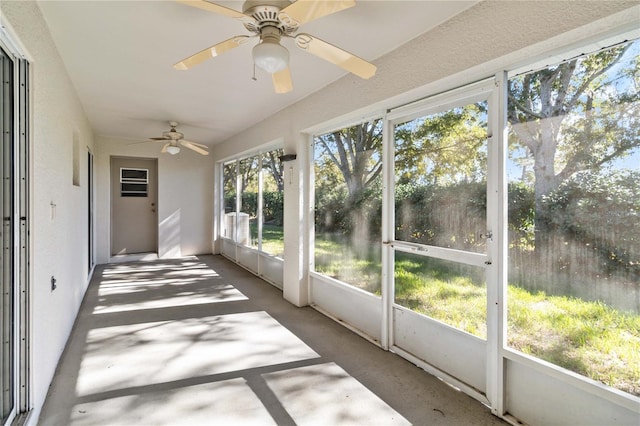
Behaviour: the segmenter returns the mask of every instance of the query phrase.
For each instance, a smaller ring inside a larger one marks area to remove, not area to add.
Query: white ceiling
[[[98,135],[132,139],[143,139],[161,135],[170,120],[178,121],[186,139],[210,145],[219,143],[347,74],[341,69],[296,48],[290,38],[282,41],[291,52],[290,66],[294,88],[289,94],[274,94],[270,76],[258,70],[256,82],[252,80],[253,70],[251,51],[253,41],[186,71],[173,70],[172,65],[185,57],[233,36],[248,33],[241,23],[229,18],[171,1],[41,1],[39,5],[94,131]],[[314,21],[302,26],[301,31],[309,33],[375,63],[375,59],[447,20],[477,2],[473,1],[401,1],[359,0],[355,7]],[[242,1],[219,1],[225,6],[242,11]],[[375,76],[368,82],[376,85]]]

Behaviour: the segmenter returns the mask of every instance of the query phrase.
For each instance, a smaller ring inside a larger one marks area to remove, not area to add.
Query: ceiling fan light
[[[166,150],[169,154],[174,155],[178,154],[180,152],[180,148],[177,146],[168,146]]]
[[[289,59],[289,53],[287,49],[278,43],[264,41],[253,47],[253,57],[255,65],[267,72],[272,74],[283,70],[288,67]]]

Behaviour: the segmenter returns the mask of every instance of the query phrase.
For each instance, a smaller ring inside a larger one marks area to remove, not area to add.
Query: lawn
[[[577,298],[550,295],[543,292],[531,292],[513,285],[508,286],[508,346],[634,395],[640,395],[640,314],[619,311],[600,302],[587,301]],[[486,287],[481,268],[463,267],[448,262],[412,255],[397,253],[395,265],[395,302],[399,304],[482,338],[486,338]],[[359,249],[350,249],[334,237],[316,235],[314,270],[376,294],[380,294],[381,270],[379,247],[366,246]],[[263,236],[263,246],[283,244],[280,227],[279,231],[272,229]]]
[[[275,256],[282,257],[284,253],[284,242],[283,227],[274,225],[263,224],[262,231],[262,251]],[[250,232],[251,240],[257,248],[258,236],[258,228],[255,219],[250,220]]]
[[[263,229],[262,246],[262,250],[267,253],[277,256],[282,257],[284,253],[284,244],[283,227],[279,226],[263,224]]]

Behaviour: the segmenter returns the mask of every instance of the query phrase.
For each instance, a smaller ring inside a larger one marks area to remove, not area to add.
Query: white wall
[[[99,136],[96,139],[96,156],[95,160],[97,228],[97,263],[108,263],[110,256],[110,160],[111,156],[154,158],[158,158],[158,256],[163,257],[176,257],[199,254],[211,253],[212,229],[213,179],[213,162],[210,156],[203,156],[185,148],[177,155],[159,154],[163,144],[156,142],[131,145],[140,141],[116,139]]]
[[[31,266],[32,328],[31,348],[33,355],[32,371],[34,415],[38,415],[87,286],[88,271],[87,260],[87,149],[93,147],[93,135],[65,68],[36,4],[29,1],[13,2],[2,1],[0,11],[10,26],[9,30],[22,45],[31,63],[31,192]],[[75,133],[79,141],[80,151],[80,187],[72,185],[72,148]],[[57,278],[57,290],[51,291],[50,276]],[[56,205],[54,218],[51,203]]]

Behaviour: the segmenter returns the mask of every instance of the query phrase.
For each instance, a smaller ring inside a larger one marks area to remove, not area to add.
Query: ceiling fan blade
[[[301,33],[295,37],[296,44],[299,48],[336,65],[364,79],[368,79],[375,75],[376,70],[376,66],[344,50],[324,41],[305,33]]]
[[[166,153],[167,151],[167,149],[170,145],[170,143],[166,143],[163,147],[160,152],[162,153]]]
[[[197,65],[206,60],[220,55],[245,43],[251,36],[247,36],[241,35],[239,36],[235,36],[231,38],[203,50],[173,65],[176,70],[187,70]]]
[[[336,12],[355,6],[355,0],[327,0],[323,1],[311,0],[298,0],[293,3],[282,10],[279,14],[280,20],[287,25],[298,26],[311,21]]]
[[[188,141],[182,140],[181,139],[180,144],[187,148],[194,150],[194,151],[203,155],[209,155],[209,152],[190,142]]]
[[[255,19],[251,17],[233,9],[203,0],[174,0],[180,3],[205,10],[242,21],[243,23],[247,22],[256,23]]]
[[[283,70],[272,74],[272,78],[274,87],[276,93],[287,93],[293,90],[291,76],[289,68],[288,67]]]
[[[155,138],[149,138],[150,141],[164,141],[169,140],[168,138],[164,137],[157,137]],[[144,142],[139,142],[142,143]]]
[[[196,146],[204,149],[208,149],[208,146],[203,144],[192,142],[194,141],[190,141],[182,139],[180,140],[183,144],[185,142]]]

